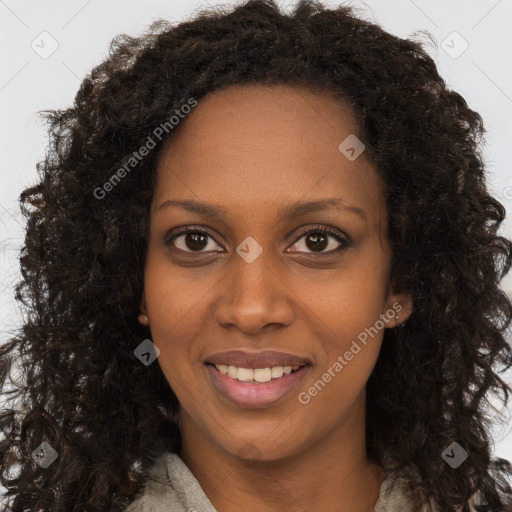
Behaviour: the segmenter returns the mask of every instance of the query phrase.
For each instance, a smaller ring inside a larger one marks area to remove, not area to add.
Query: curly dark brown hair
[[[350,104],[357,117],[368,156],[385,181],[389,223],[389,238],[393,250],[392,279],[413,297],[414,311],[403,328],[386,329],[379,358],[367,385],[367,452],[379,464],[391,452],[400,467],[414,461],[435,503],[444,511],[469,510],[468,499],[478,491],[481,504],[494,512],[512,504],[509,461],[492,458],[491,418],[488,399],[493,392],[507,405],[510,389],[498,374],[512,366],[512,351],[504,336],[512,321],[512,304],[498,285],[512,264],[512,243],[496,233],[505,216],[504,206],[488,193],[484,163],[479,149],[484,133],[481,115],[470,109],[461,95],[448,89],[421,43],[391,35],[377,25],[358,18],[350,6],[327,9],[319,3],[303,0],[286,14],[271,0],[251,0],[235,7],[204,10],[176,26],[165,20],[154,22],[140,37],[116,36],[107,58],[84,78],[71,108],[44,112],[50,138],[48,153],[37,165],[40,181],[20,194],[21,211],[27,220],[26,237],[20,256],[22,279],[14,292],[27,314],[19,333],[0,347],[0,383],[9,406],[0,412],[1,481],[13,512],[42,509],[58,512],[123,511],[142,487],[155,458],[164,450],[179,451],[181,439],[177,423],[179,403],[157,363],[145,367],[134,355],[134,349],[152,333],[136,321],[142,294],[149,214],[158,155],[174,129],[102,198],[96,193],[146,142],[148,136],[187,101],[235,84],[283,84],[336,93]],[[455,440],[470,454],[456,471],[443,461],[440,454]],[[49,468],[43,469],[31,455],[45,441],[59,454]]]

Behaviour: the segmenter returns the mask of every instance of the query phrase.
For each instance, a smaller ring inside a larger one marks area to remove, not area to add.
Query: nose
[[[264,251],[257,259],[248,264],[243,258],[236,255],[229,271],[219,284],[218,297],[214,318],[216,322],[224,328],[237,329],[247,335],[254,335],[263,330],[267,331],[290,325],[294,319],[293,292],[286,284],[275,267],[270,265]]]

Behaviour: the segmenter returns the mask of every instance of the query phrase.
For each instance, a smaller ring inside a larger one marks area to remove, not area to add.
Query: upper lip
[[[204,362],[219,365],[229,365],[250,369],[280,366],[312,365],[309,358],[282,352],[267,350],[255,352],[251,352],[240,350],[233,350],[231,351],[221,352],[215,353],[207,357]]]

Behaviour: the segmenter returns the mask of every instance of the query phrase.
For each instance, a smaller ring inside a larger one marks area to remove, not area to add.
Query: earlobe
[[[393,311],[394,315],[393,321],[391,321],[395,324],[388,327],[399,327],[403,326],[412,313],[413,307],[413,303],[411,295],[407,292],[394,292],[391,296],[387,306]]]
[[[147,327],[149,324],[149,320],[147,314],[145,297],[142,298],[140,305],[140,312],[138,316],[138,320],[140,324]]]

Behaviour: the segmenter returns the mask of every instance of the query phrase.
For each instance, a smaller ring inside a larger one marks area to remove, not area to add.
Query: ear
[[[392,285],[390,288],[390,292],[386,304],[386,311],[387,315],[392,316],[386,326],[390,328],[400,326],[411,316],[413,309],[413,302],[411,294],[405,291],[399,290],[396,286]]]
[[[140,312],[138,316],[138,320],[140,324],[147,327],[149,325],[149,321],[146,308],[146,303],[145,296],[143,293],[143,296],[140,302]]]

